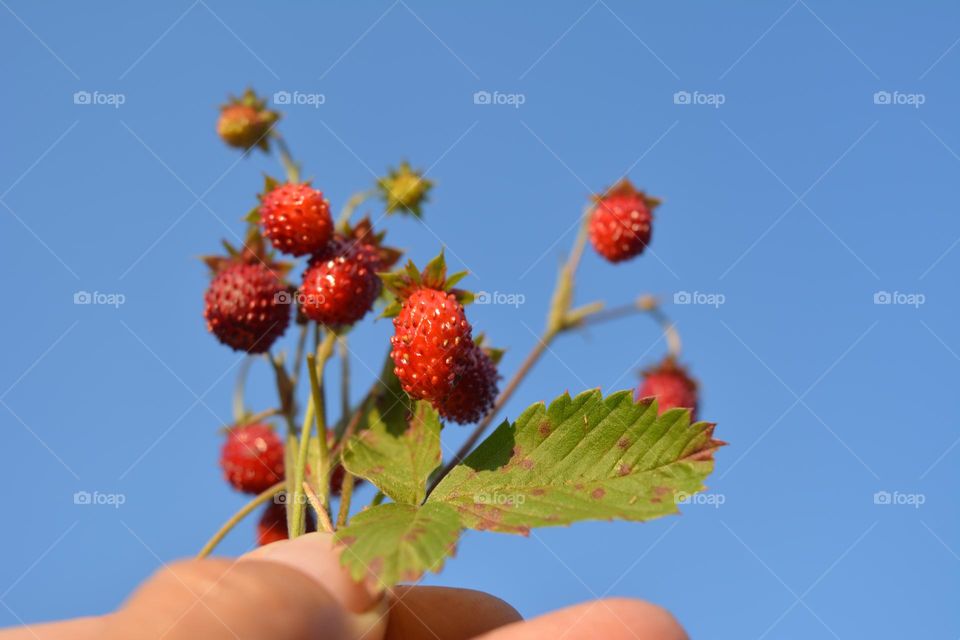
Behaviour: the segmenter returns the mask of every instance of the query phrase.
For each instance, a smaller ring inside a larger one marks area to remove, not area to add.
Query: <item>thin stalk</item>
[[[338,355],[341,365],[340,395],[341,409],[341,419],[350,414],[350,372],[349,349],[346,336],[340,336],[337,341]]]
[[[281,481],[259,494],[239,510],[228,520],[221,527],[210,539],[198,553],[197,558],[204,558],[208,556],[231,530],[248,515],[261,505],[267,502],[282,491],[285,483]]]
[[[278,133],[274,132],[273,136],[277,146],[279,153],[280,160],[286,172],[288,182],[297,183],[300,181],[300,166],[295,162],[288,146],[284,138]]]
[[[232,403],[233,417],[235,422],[239,422],[246,416],[245,399],[245,389],[246,383],[253,360],[253,356],[247,356],[243,361],[240,366],[234,387]]]
[[[336,526],[338,528],[346,526],[349,516],[353,492],[355,485],[355,477],[348,472],[345,474],[341,491],[341,496]]]
[[[302,482],[302,488],[308,500],[317,514],[318,520],[318,525],[319,529],[330,534],[334,531],[334,527],[326,508],[321,503],[320,499],[314,491],[312,487],[306,482]]]
[[[311,420],[305,419],[300,433],[299,448],[294,473],[294,486],[292,528],[289,536],[293,538],[303,534],[304,525],[303,510],[303,488],[312,427],[311,422],[315,421],[320,455],[320,468],[312,470],[320,480],[321,494],[321,505],[326,506],[326,493],[323,489],[329,466],[322,382],[322,372],[332,352],[336,335],[329,331],[322,342],[318,345],[316,354],[308,354],[306,357],[311,386],[311,397],[308,403],[307,416]]]
[[[298,336],[291,374],[291,379],[295,387],[299,377],[299,373],[304,356],[310,323],[302,325],[300,333]]]
[[[368,199],[377,195],[378,189],[369,189],[371,190],[360,191],[355,193],[347,200],[338,217],[336,226],[341,229],[346,226],[349,222],[356,209]]]

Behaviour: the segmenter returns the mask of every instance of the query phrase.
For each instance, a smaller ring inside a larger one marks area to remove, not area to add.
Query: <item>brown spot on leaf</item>
[[[619,476],[623,476],[628,475],[631,471],[631,466],[624,463],[620,463],[618,467],[617,472]]]
[[[524,458],[526,459],[522,460],[521,465],[524,469],[529,470],[533,468],[534,466],[534,462],[528,458]]]
[[[605,490],[601,487],[596,487],[591,493],[591,497],[597,500],[602,499],[605,495]]]
[[[663,486],[654,486],[652,490],[655,496],[660,497],[671,492],[670,488]]]
[[[551,433],[551,426],[549,422],[543,421],[539,426],[538,430],[541,435],[546,436]]]
[[[626,450],[629,447],[631,443],[629,439],[625,436],[619,439],[617,443],[618,448]]]
[[[535,488],[531,490],[531,494],[534,496],[541,496],[545,495],[546,491],[545,489],[541,488]]]

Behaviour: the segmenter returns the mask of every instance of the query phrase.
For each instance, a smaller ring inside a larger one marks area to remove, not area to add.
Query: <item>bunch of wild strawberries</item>
[[[205,258],[213,276],[205,295],[204,315],[208,330],[229,347],[250,354],[267,353],[288,328],[293,315],[299,325],[312,323],[338,333],[363,319],[383,297],[389,305],[385,314],[394,316],[390,352],[396,377],[411,399],[429,401],[444,419],[464,424],[478,422],[493,408],[498,390],[497,351],[475,337],[464,308],[470,294],[454,287],[464,273],[447,276],[442,254],[420,272],[410,263],[398,272],[388,273],[402,254],[383,244],[384,232],[375,232],[369,218],[352,226],[348,218],[335,225],[328,201],[320,190],[293,177],[282,183],[268,178],[257,208],[246,218],[250,225],[242,247],[236,248],[225,242],[226,255]],[[613,264],[639,256],[651,241],[653,212],[660,202],[638,190],[625,178],[596,198],[588,223],[589,240],[597,253]],[[254,415],[229,428],[220,461],[227,481],[239,491],[258,495],[284,480],[284,443],[265,421]],[[278,116],[250,91],[222,108],[217,131],[226,144],[249,151],[256,147],[268,150]],[[658,397],[660,411],[685,406],[696,413],[697,384],[670,355],[657,366],[645,372],[636,397]],[[377,184],[387,212],[406,212],[418,217],[432,184],[405,163]],[[265,511],[259,525],[259,544],[288,537],[283,502],[273,502]],[[297,286],[287,279],[293,265],[275,260],[276,252],[307,260]],[[331,493],[339,493],[344,468],[337,466],[331,475]]]

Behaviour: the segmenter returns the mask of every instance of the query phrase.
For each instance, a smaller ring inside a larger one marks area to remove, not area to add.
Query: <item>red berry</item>
[[[436,402],[448,396],[464,369],[465,361],[473,347],[471,326],[466,318],[463,307],[454,294],[431,288],[418,288],[403,301],[400,312],[394,319],[395,335],[391,337],[392,350],[391,355],[395,365],[395,372],[404,390],[414,399],[424,399]]]
[[[257,542],[260,547],[271,543],[288,539],[288,532],[286,510],[284,504],[275,502],[268,505],[266,509],[263,513],[257,525]]]
[[[259,210],[264,236],[268,238],[276,249],[295,256],[299,256],[317,252],[323,249],[332,237],[333,225],[328,203],[321,192],[305,184],[288,183],[276,187],[263,196]]]
[[[204,316],[207,322],[207,328],[223,343],[235,349],[252,353],[266,352],[285,331],[290,319],[290,312],[287,288],[278,274],[263,263],[236,262],[223,267],[212,280],[206,292]]]
[[[284,478],[284,449],[282,441],[268,425],[261,423],[252,423],[247,425],[233,427],[229,431],[221,452],[220,463],[226,479],[232,486],[241,491],[254,494],[261,493]]]
[[[609,261],[615,263],[630,259],[642,253],[651,240],[653,215],[651,210],[659,204],[658,200],[649,197],[634,188],[625,178],[605,194],[597,198],[596,205],[591,215],[588,228],[590,241],[597,252]]]
[[[643,373],[643,380],[636,394],[637,399],[655,397],[658,403],[658,415],[669,409],[681,407],[691,409],[691,420],[696,420],[698,397],[696,381],[690,377],[686,370],[669,357],[659,365]]]
[[[496,399],[498,375],[496,366],[490,356],[480,347],[475,345],[470,351],[465,360],[464,370],[450,393],[435,406],[442,417],[463,424],[470,424],[478,421],[491,410]]]
[[[304,274],[299,300],[302,311],[309,318],[323,325],[334,326],[352,325],[363,317],[372,307],[382,288],[382,283],[376,272],[382,268],[378,249],[373,245],[337,234],[333,241],[323,250],[312,258]]]

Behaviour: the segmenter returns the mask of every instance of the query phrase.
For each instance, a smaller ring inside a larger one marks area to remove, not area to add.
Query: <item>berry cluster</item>
[[[473,295],[455,286],[467,273],[448,274],[443,251],[420,271],[411,260],[397,272],[390,272],[402,253],[384,245],[384,232],[375,232],[369,217],[353,225],[350,214],[372,192],[362,192],[347,202],[336,224],[324,194],[299,177],[299,169],[274,128],[280,116],[249,90],[223,107],[216,129],[226,144],[248,151],[258,148],[268,152],[275,141],[288,175],[283,183],[268,177],[256,207],[247,217],[248,229],[241,248],[225,242],[226,254],[204,258],[212,273],[203,308],[208,330],[223,344],[247,354],[267,354],[277,376],[280,408],[255,416],[235,407],[236,424],[227,430],[220,461],[226,480],[236,489],[264,500],[304,488],[322,486],[317,521],[274,498],[263,512],[257,534],[260,545],[286,538],[292,526],[298,532],[329,523],[327,497],[343,493],[349,511],[349,494],[359,479],[346,474],[339,455],[354,430],[381,419],[393,408],[377,407],[378,394],[372,393],[354,410],[348,392],[343,393],[343,411],[338,423],[327,426],[320,377],[336,342],[345,347],[347,333],[382,301],[384,317],[392,318],[394,333],[390,339],[389,364],[375,389],[398,388],[407,399],[390,403],[410,408],[413,400],[429,403],[444,420],[464,424],[478,423],[481,432],[517,386],[513,382],[498,399],[498,366],[502,351],[486,346],[483,336],[475,336],[465,310]],[[625,178],[596,198],[586,220],[586,235],[596,252],[609,263],[620,263],[641,255],[652,239],[653,211],[661,202],[638,190]],[[660,412],[679,406],[697,412],[697,384],[677,362],[674,348],[658,366],[644,372],[636,399],[657,398]],[[420,219],[432,183],[405,162],[378,181],[374,192],[382,198],[385,214],[406,214]],[[299,437],[293,425],[298,412],[295,391],[303,350],[312,329],[316,353],[307,357],[312,393],[301,437],[309,432],[312,415],[325,442],[295,451]],[[598,305],[571,310],[572,280],[565,291],[559,283],[551,315],[557,318],[548,337],[581,324]],[[291,368],[271,349],[289,328],[293,308],[301,334]],[[287,279],[296,264],[276,260],[277,253],[304,260],[299,287]],[[286,419],[288,446],[265,420],[274,415]],[[297,470],[284,468],[298,459]],[[633,311],[650,311],[639,304]]]

